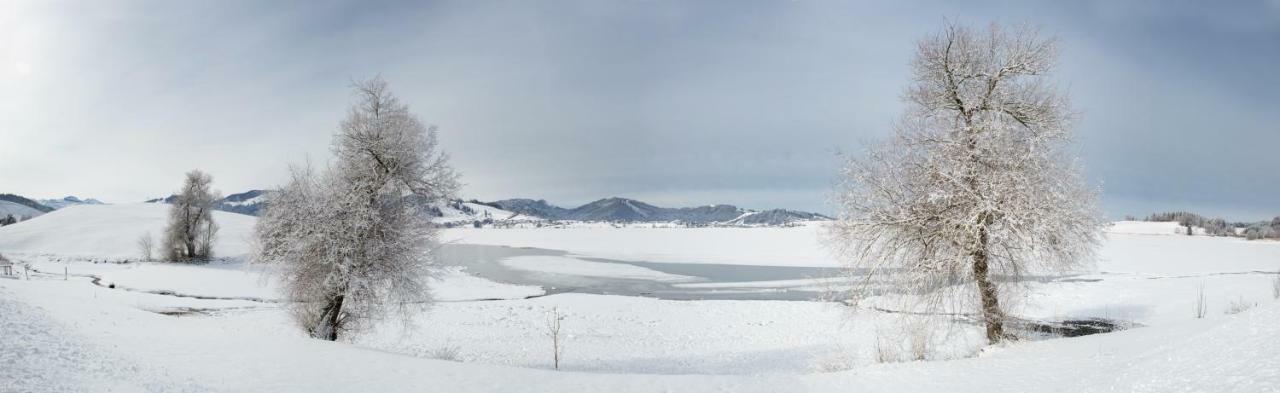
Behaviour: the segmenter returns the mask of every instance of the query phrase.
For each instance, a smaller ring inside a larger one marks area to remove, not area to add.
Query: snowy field
[[[839,265],[822,249],[818,224],[792,228],[641,228],[450,229],[444,238],[457,244],[532,247],[561,253],[506,258],[503,267],[538,274],[612,278],[689,287],[811,291],[815,301],[704,300],[682,301],[630,296],[560,293],[558,289],[489,280],[463,268],[443,268],[432,280],[438,304],[406,323],[391,319],[344,343],[312,340],[292,324],[266,268],[244,263],[253,217],[218,213],[224,231],[215,251],[226,259],[205,265],[94,262],[136,259],[136,238],[146,232],[158,234],[166,211],[164,205],[75,206],[0,230],[0,252],[35,269],[0,281],[0,392],[85,391],[221,391],[673,392],[886,391],[1010,392],[1181,391],[1280,392],[1280,302],[1272,297],[1272,281],[1280,265],[1280,243],[1197,236],[1173,236],[1177,224],[1118,223],[1110,229],[1095,269],[1031,282],[1012,314],[1029,319],[1056,320],[1098,317],[1132,322],[1135,327],[1118,332],[1080,337],[1029,340],[983,349],[980,327],[959,322],[936,332],[910,328],[920,320],[820,299],[823,291],[845,283],[838,278],[714,282],[616,261],[690,264],[704,270],[720,265],[830,267]],[[550,342],[542,323],[552,307],[564,314],[565,349],[560,371],[551,370]],[[1201,291],[1208,309],[1202,319],[1193,314]]]

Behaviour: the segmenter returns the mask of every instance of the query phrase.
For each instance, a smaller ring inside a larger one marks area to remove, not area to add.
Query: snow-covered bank
[[[24,347],[8,341],[0,358],[9,375],[62,375],[52,386],[19,379],[18,391],[96,390],[133,391],[382,391],[521,392],[574,391],[646,392],[901,391],[996,392],[1187,391],[1266,392],[1280,384],[1280,323],[1280,303],[1270,302],[1235,315],[1077,338],[1014,344],[990,349],[974,358],[945,361],[874,364],[854,360],[851,370],[823,373],[818,369],[839,367],[838,352],[871,354],[873,350],[855,336],[845,336],[838,305],[800,302],[682,302],[583,295],[560,295],[530,300],[440,304],[409,337],[393,331],[373,332],[353,344],[309,340],[290,324],[284,311],[272,308],[233,310],[210,315],[168,316],[133,307],[155,295],[106,289],[71,280],[0,280],[5,326],[24,331]],[[546,338],[538,325],[550,305],[568,312],[566,365],[589,373],[537,370],[547,366]],[[599,373],[629,369],[668,372],[739,370],[748,375],[638,375]],[[458,362],[425,358],[448,346],[456,347]],[[804,361],[827,360],[802,370],[786,368]],[[488,363],[528,366],[516,368]]]

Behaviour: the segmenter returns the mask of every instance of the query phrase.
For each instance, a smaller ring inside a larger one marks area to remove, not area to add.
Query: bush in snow
[[[1246,301],[1241,297],[1236,300],[1231,302],[1228,306],[1226,310],[1224,310],[1224,314],[1228,315],[1232,315],[1240,313],[1246,311],[1256,305],[1256,303]]]
[[[460,354],[460,348],[456,346],[448,345],[447,346],[441,347],[434,350],[429,354],[429,357],[440,360],[460,362],[462,361]]]
[[[212,216],[216,201],[221,198],[210,187],[212,180],[211,176],[199,170],[194,170],[187,173],[183,187],[175,196],[170,206],[169,219],[162,241],[162,251],[167,259],[173,261],[194,261],[207,260],[212,257],[212,247],[218,228]]]
[[[1009,32],[994,26],[981,32],[954,25],[920,42],[912,65],[916,83],[905,92],[907,111],[889,141],[870,149],[865,157],[849,161],[843,172],[844,181],[838,195],[840,217],[832,227],[831,241],[853,272],[864,276],[866,284],[884,278],[894,289],[913,295],[910,307],[935,308],[939,306],[975,304],[981,313],[990,344],[1008,338],[1004,331],[1005,310],[1001,307],[1002,297],[1010,297],[996,276],[1015,282],[1032,269],[1069,270],[1091,261],[1104,221],[1095,209],[1096,193],[1087,186],[1064,148],[1071,137],[1067,100],[1043,80],[1055,57],[1055,43],[1025,28]]]
[[[389,91],[386,82],[376,78],[353,85],[358,101],[349,111],[333,140],[334,164],[322,173],[315,173],[309,168],[294,168],[291,181],[269,197],[268,206],[256,227],[255,261],[280,264],[279,273],[296,320],[311,336],[332,341],[396,310],[408,320],[409,311],[430,304],[427,279],[438,248],[437,233],[420,208],[453,195],[458,185],[458,176],[449,165],[447,156],[437,150],[438,141],[434,128],[428,129]],[[427,203],[410,203],[408,196]]]

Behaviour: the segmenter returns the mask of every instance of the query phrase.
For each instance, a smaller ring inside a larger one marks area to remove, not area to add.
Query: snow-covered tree
[[[451,198],[458,186],[458,176],[438,147],[436,129],[425,127],[389,90],[385,81],[377,78],[353,85],[358,101],[349,111],[333,141],[334,163],[320,174],[307,167],[293,169],[291,182],[268,195],[269,203],[257,226],[256,261],[279,264],[279,271],[297,322],[316,338],[334,340],[396,310],[404,317],[413,309],[427,306],[431,300],[426,281],[438,247],[436,230],[421,211],[427,204]]]
[[[1086,185],[1068,152],[1071,113],[1064,97],[1045,80],[1055,58],[1055,40],[1040,38],[1033,29],[1023,28],[1007,31],[996,26],[981,31],[954,25],[919,42],[912,65],[914,83],[905,93],[906,111],[889,140],[868,149],[867,156],[853,159],[846,166],[837,198],[841,215],[830,231],[832,243],[854,273],[862,276],[863,290],[880,283],[909,299],[907,307],[934,308],[944,306],[979,310],[990,344],[1006,339],[1004,301],[1012,285],[1030,272],[1072,270],[1092,261],[1093,252],[1100,238],[1103,221],[1095,208],[1096,192]]]
[[[220,198],[216,192],[211,189],[212,177],[199,170],[194,170],[186,174],[183,187],[175,196],[170,206],[169,219],[162,241],[163,255],[170,261],[181,261],[206,260],[212,257],[212,248],[218,228],[212,216],[216,201]]]
[[[138,238],[137,244],[140,254],[141,261],[148,262],[153,260],[154,241],[150,232],[148,232]]]

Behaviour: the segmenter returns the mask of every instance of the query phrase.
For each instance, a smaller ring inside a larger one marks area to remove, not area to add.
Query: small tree
[[[863,287],[881,279],[918,306],[935,307],[956,300],[976,303],[990,344],[1005,339],[1002,296],[1008,296],[1005,283],[1015,283],[1032,270],[1070,270],[1090,261],[1104,222],[1095,209],[1096,194],[1086,186],[1064,148],[1071,134],[1066,100],[1043,80],[1055,57],[1055,41],[1039,38],[1032,29],[1020,29],[1008,32],[995,26],[981,32],[954,25],[920,42],[912,65],[915,83],[905,94],[907,110],[890,140],[869,150],[865,158],[851,160],[844,172],[844,182],[839,192],[840,216],[832,228],[832,241],[851,270],[864,276]]]
[[[152,261],[153,259],[154,241],[149,231],[139,238],[137,244],[139,248],[141,260],[145,262]]]
[[[350,109],[332,143],[335,161],[330,169],[318,175],[309,168],[293,168],[291,182],[269,196],[268,206],[256,225],[256,261],[280,264],[279,272],[296,321],[313,337],[332,341],[396,310],[406,319],[411,310],[429,305],[430,299],[426,281],[438,248],[437,233],[421,209],[453,195],[459,184],[445,154],[439,152],[435,129],[425,127],[391,92],[380,78],[354,84],[358,102]]]
[[[218,196],[210,187],[212,180],[211,176],[199,170],[194,170],[187,173],[183,187],[175,196],[170,208],[169,221],[163,239],[163,250],[167,259],[174,261],[187,261],[208,260],[212,255],[212,246],[215,239],[217,227],[213,220],[212,212]]]
[[[1202,319],[1207,313],[1207,305],[1205,291],[1205,286],[1203,282],[1199,286],[1194,309],[1196,319]]]
[[[553,362],[553,368],[558,371],[562,353],[562,340],[561,329],[564,316],[558,311],[558,307],[554,307],[546,313],[544,326],[551,341],[551,345]]]

